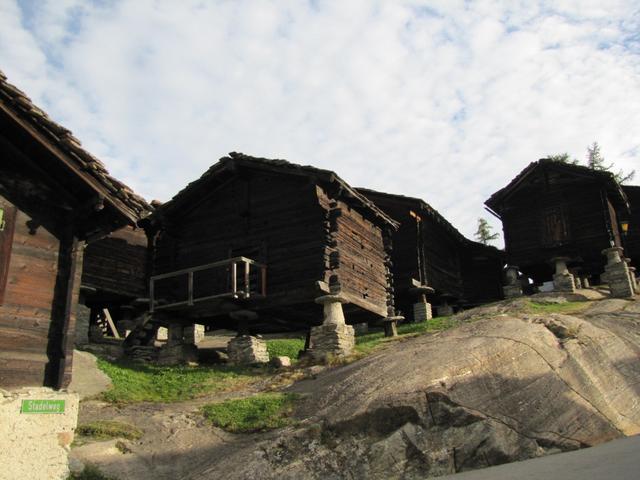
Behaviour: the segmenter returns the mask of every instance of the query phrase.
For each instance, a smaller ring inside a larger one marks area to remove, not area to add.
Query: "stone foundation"
[[[0,436],[2,448],[0,448],[0,477],[10,479],[49,480],[66,479],[69,473],[68,464],[68,455],[77,424],[79,399],[77,394],[57,391],[46,388],[30,388],[8,392],[0,389]],[[30,400],[55,400],[64,402],[64,411],[60,413],[26,413],[23,402]]]
[[[230,363],[238,365],[247,365],[263,363],[269,363],[269,357],[266,342],[260,338],[248,335],[236,336],[228,342],[227,349],[227,353]]]
[[[433,318],[432,311],[432,307],[430,303],[426,302],[419,302],[413,304],[413,322],[419,323],[420,322],[427,321]]]
[[[503,294],[506,299],[519,297],[523,295],[523,290],[519,279],[518,266],[508,265],[505,271],[506,284],[503,288]]]
[[[572,293],[576,291],[575,279],[572,274],[567,273],[565,274],[554,274],[553,279],[554,291],[559,292],[568,292]]]
[[[165,327],[159,327],[156,334],[156,339],[159,341],[167,341],[168,339],[168,329]]]
[[[508,286],[503,286],[503,294],[505,298],[505,299],[521,297],[523,295],[523,291],[520,285],[506,285]]]
[[[634,287],[632,283],[630,272],[627,263],[621,259],[622,248],[618,247],[612,247],[602,251],[603,255],[607,255],[607,264],[605,267],[606,278],[609,285],[611,296],[618,298],[628,298],[634,296]]]
[[[444,305],[439,305],[437,308],[437,312],[438,316],[451,316],[454,314],[454,310],[452,306],[445,303]]]
[[[575,277],[569,272],[566,263],[570,258],[564,257],[556,257],[551,260],[555,265],[555,273],[553,276],[554,291],[559,292],[563,292],[574,293],[576,289]]]
[[[355,334],[352,326],[343,324],[330,323],[311,328],[311,347],[309,351],[312,358],[316,361],[324,361],[332,357],[343,357],[351,354],[355,345]]]
[[[167,345],[159,349],[157,355],[157,363],[160,365],[178,365],[190,363],[196,363],[198,360],[198,351],[196,346],[192,344],[182,343],[173,344]]]
[[[197,324],[193,324],[184,328],[184,342],[192,344],[197,345],[204,339],[205,333],[205,329],[204,325]]]

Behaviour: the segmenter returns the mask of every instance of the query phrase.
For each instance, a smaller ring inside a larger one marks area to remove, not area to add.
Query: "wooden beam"
[[[116,328],[112,318],[108,309],[104,308],[102,311],[104,316],[111,331],[114,337],[118,339],[121,338]]]
[[[138,219],[137,215],[100,182],[95,177],[88,175],[74,162],[70,160],[65,152],[60,148],[54,145],[53,141],[40,132],[29,123],[18,115],[2,101],[0,101],[0,110],[8,116],[23,129],[27,132],[42,146],[52,154],[96,192],[100,193],[106,199],[120,212],[134,224]]]

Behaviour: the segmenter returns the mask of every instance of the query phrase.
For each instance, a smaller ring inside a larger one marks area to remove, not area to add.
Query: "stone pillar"
[[[556,257],[551,260],[555,265],[555,273],[553,276],[554,291],[561,292],[567,292],[571,293],[575,292],[576,288],[574,276],[568,270],[566,263],[570,259],[567,257]]]
[[[166,342],[168,339],[168,329],[165,327],[159,327],[157,330],[156,336],[156,340]]]
[[[437,306],[437,312],[439,317],[444,316],[450,316],[454,314],[454,311],[452,306],[448,304],[447,300],[444,300],[442,305]]]
[[[235,337],[228,342],[227,349],[227,354],[231,363],[237,365],[247,365],[265,363],[269,363],[269,357],[266,342],[257,336],[245,335]]]
[[[168,335],[167,344],[161,348],[158,353],[158,364],[163,365],[176,365],[188,363],[195,363],[198,359],[198,352],[197,348],[194,344],[186,343],[184,337],[185,325],[178,322],[171,322],[168,327]]]
[[[351,354],[355,345],[355,335],[353,327],[346,325],[342,307],[342,303],[346,303],[346,299],[338,295],[326,295],[316,298],[315,302],[323,305],[323,324],[319,326],[311,328],[310,341],[311,345],[310,352],[311,357],[317,361],[326,361],[328,358],[338,356],[347,356]]]
[[[636,268],[631,266],[627,268],[629,269],[631,282],[634,288],[634,290],[636,294],[640,294],[640,285],[638,284],[638,280],[636,276]]]
[[[582,288],[587,289],[591,287],[589,277],[585,275],[584,275],[579,278],[581,278]]]
[[[76,306],[76,318],[75,341],[75,345],[78,346],[84,345],[89,343],[89,330],[90,326],[91,310],[83,304],[79,303]]]
[[[385,337],[395,337],[398,335],[397,330],[397,322],[404,320],[404,316],[391,316],[384,319],[384,325]]]
[[[416,323],[427,321],[433,318],[431,305],[427,300],[427,294],[434,294],[434,289],[425,285],[424,286],[414,287],[409,289],[409,292],[416,300],[412,308],[412,321]]]
[[[180,323],[171,323],[168,327],[168,337],[167,344],[170,346],[182,344],[184,343],[184,326]]]
[[[229,341],[227,347],[227,352],[230,362],[237,365],[248,365],[266,363],[270,361],[266,343],[261,337],[250,335],[249,323],[258,318],[257,312],[249,310],[238,310],[230,312],[229,316],[237,322],[237,336]]]
[[[204,325],[197,324],[193,324],[184,328],[184,341],[187,343],[192,344],[197,346],[204,338],[205,333],[204,330]]]
[[[580,277],[579,273],[575,270],[570,273],[574,276],[573,277],[574,281],[575,289],[582,289],[583,287],[581,276]]]
[[[634,296],[634,291],[628,266],[626,262],[622,260],[621,255],[623,249],[619,247],[612,247],[602,251],[602,254],[607,256],[607,264],[605,267],[606,278],[609,285],[611,296],[619,298],[626,298]]]
[[[506,268],[505,273],[506,285],[503,286],[503,294],[506,299],[512,298],[519,297],[523,295],[522,287],[518,277],[518,266],[508,265]]]

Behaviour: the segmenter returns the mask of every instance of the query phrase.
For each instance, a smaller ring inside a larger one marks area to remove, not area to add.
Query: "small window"
[[[546,208],[542,213],[542,222],[543,244],[548,247],[557,246],[567,243],[569,240],[569,232],[566,217],[561,207]]]

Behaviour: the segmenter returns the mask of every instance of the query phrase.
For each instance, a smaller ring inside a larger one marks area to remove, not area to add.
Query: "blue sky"
[[[0,0],[0,69],[50,115],[71,130],[115,175],[148,199],[166,200],[230,150],[333,169],[352,185],[420,197],[434,206],[468,237],[473,234],[478,216],[486,216],[482,202],[531,162],[549,154],[567,152],[582,161],[588,144],[598,140],[606,159],[627,170],[640,167],[640,136],[637,127],[640,111],[640,6],[637,1],[467,1],[375,1],[371,0],[313,1],[81,1],[77,0],[31,1]]]

